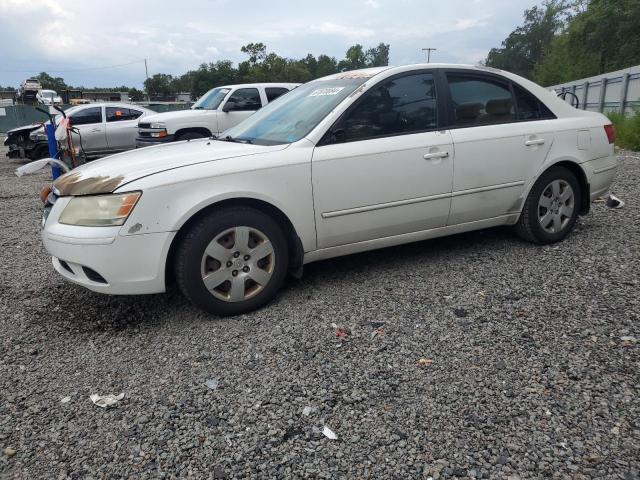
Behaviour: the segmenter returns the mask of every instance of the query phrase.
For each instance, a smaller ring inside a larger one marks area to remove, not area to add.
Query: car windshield
[[[51,90],[42,90],[41,93],[41,95],[49,97],[52,97],[56,95],[56,92]]]
[[[220,138],[229,138],[254,144],[269,145],[292,143],[299,140],[305,136],[323,120],[331,111],[369,78],[358,78],[319,80],[302,85],[272,102],[238,125],[224,132]]]
[[[194,109],[200,109],[213,110],[217,109],[228,93],[229,93],[230,89],[226,88],[214,88],[203,95],[191,108]]]

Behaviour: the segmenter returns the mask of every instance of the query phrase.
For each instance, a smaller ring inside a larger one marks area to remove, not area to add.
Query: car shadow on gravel
[[[488,253],[503,248],[539,248],[539,247],[522,241],[516,236],[509,227],[497,227],[488,229],[469,232],[365,252],[312,263],[305,266],[302,282],[338,275],[342,276],[350,272],[360,273],[364,271],[381,270],[388,268],[404,268],[406,264],[412,264],[416,262],[423,262],[444,257],[448,258],[469,252],[482,253],[485,249]],[[287,287],[295,289],[295,282],[288,282]]]

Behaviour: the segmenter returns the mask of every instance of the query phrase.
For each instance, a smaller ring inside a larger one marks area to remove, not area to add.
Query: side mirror
[[[222,111],[226,113],[230,111],[235,110],[236,106],[236,103],[232,101],[227,101],[225,105],[222,107]]]

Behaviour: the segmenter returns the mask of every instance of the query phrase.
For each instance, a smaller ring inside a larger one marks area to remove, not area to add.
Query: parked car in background
[[[489,68],[442,64],[427,64],[343,72],[304,84],[225,133],[224,138],[133,151],[81,167],[57,180],[45,206],[44,243],[59,274],[94,291],[115,294],[162,293],[172,278],[190,301],[209,312],[227,315],[254,310],[274,298],[288,271],[301,276],[303,264],[328,258],[494,226],[511,225],[522,238],[540,245],[561,241],[572,231],[578,216],[588,213],[591,202],[608,191],[617,171],[613,126],[603,114],[575,109],[545,89],[517,75]],[[447,282],[445,276],[427,280],[434,283]]]
[[[137,134],[138,119],[157,113],[144,107],[125,103],[101,103],[76,106],[66,110],[66,115],[70,118],[72,126],[79,130],[79,134],[73,134],[74,145],[78,148],[82,147],[88,158],[94,158],[135,148],[135,141]],[[46,135],[42,124],[32,124],[8,131],[4,144],[9,148],[7,155],[11,158],[29,158],[34,160],[49,156]],[[56,115],[56,123],[62,116]]]
[[[62,105],[62,98],[58,95],[56,91],[52,90],[39,90],[36,96],[36,100],[41,104],[46,106],[57,105]]]
[[[251,84],[233,85],[214,88],[202,96],[190,109],[156,114],[139,122],[138,137],[136,143],[137,147],[142,147],[176,141],[207,137],[218,134],[236,125],[270,102],[300,85],[292,83],[264,83],[262,84]]]

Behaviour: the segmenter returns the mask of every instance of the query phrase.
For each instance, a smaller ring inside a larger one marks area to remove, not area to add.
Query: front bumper
[[[176,232],[167,232],[148,234],[124,235],[120,234],[122,227],[81,227],[64,225],[57,222],[59,215],[68,201],[68,197],[61,197],[58,201],[61,205],[55,205],[46,221],[42,233],[42,237],[45,248],[51,254],[54,268],[66,279],[94,291],[107,294],[128,295],[160,293],[165,291],[165,268],[168,251]]]
[[[136,137],[136,148],[143,148],[148,146],[152,146],[165,144],[171,142],[175,140],[175,135],[169,135],[160,138],[142,137]]]

